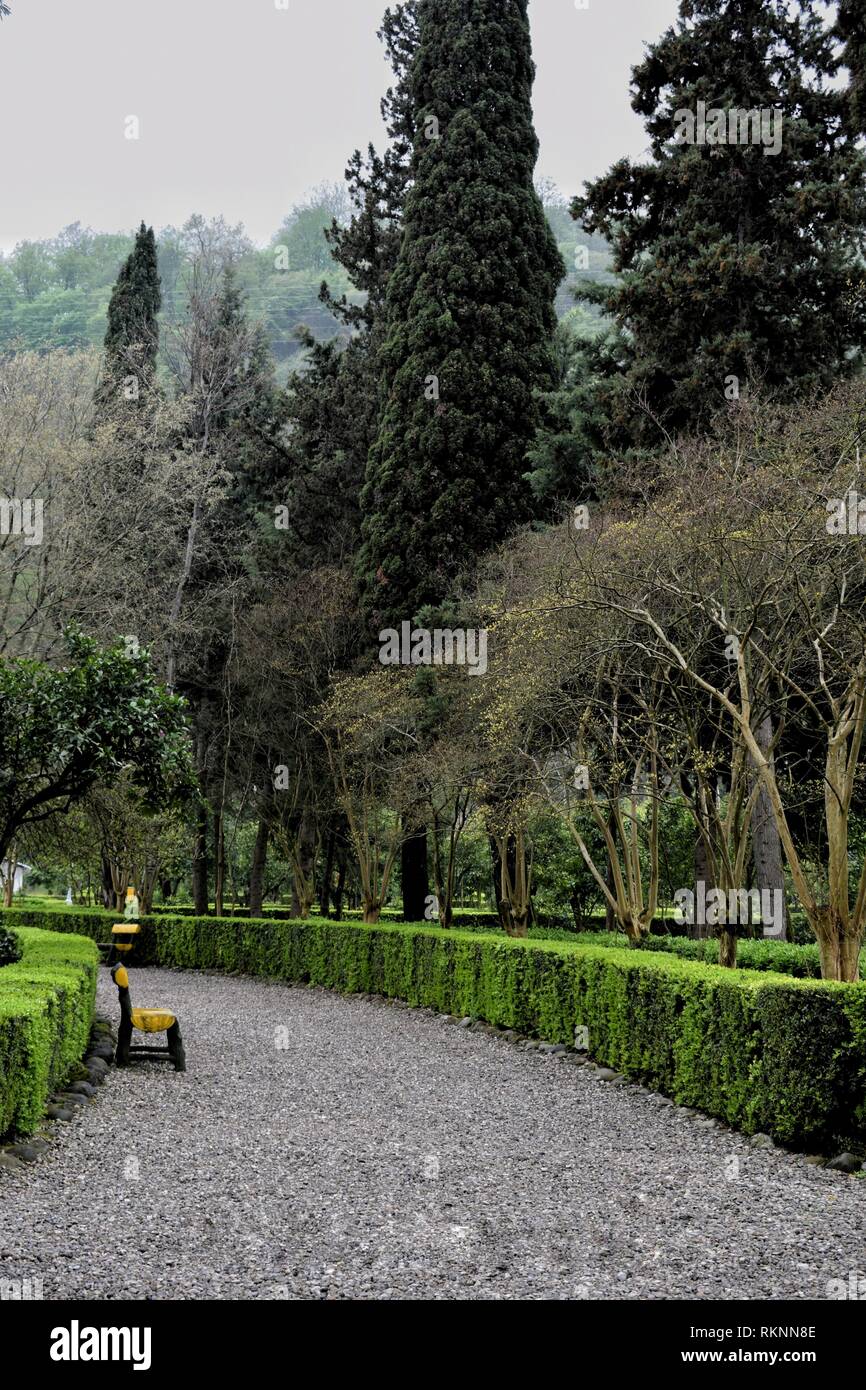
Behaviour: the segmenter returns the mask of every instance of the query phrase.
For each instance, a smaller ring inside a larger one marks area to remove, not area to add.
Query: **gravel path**
[[[865,1273],[866,1181],[812,1167],[780,1151],[765,1151],[634,1086],[603,1081],[593,1068],[460,1027],[425,1011],[250,979],[149,970],[138,972],[137,1001],[176,1008],[183,1026],[189,1069],[183,1076],[152,1062],[115,1072],[71,1122],[56,1122],[53,1148],[23,1173],[0,1172],[0,1279],[42,1277],[44,1298],[128,1298],[721,1299],[828,1298],[827,1281]],[[115,1017],[116,995],[104,972],[99,989],[103,1012]]]

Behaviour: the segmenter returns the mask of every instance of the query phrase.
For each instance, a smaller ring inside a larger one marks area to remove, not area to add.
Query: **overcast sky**
[[[9,250],[20,240],[50,237],[75,220],[101,231],[126,230],[144,219],[158,227],[182,223],[194,211],[242,222],[256,242],[268,241],[294,202],[316,183],[341,179],[351,150],[383,135],[377,107],[389,77],[376,32],[388,0],[286,0],[217,0],[10,0],[13,14],[0,25],[0,81],[5,129],[0,166],[0,249]],[[642,125],[628,104],[629,69],[676,14],[676,0],[589,0],[588,9],[578,10],[574,0],[529,0],[537,74],[534,103],[541,148],[538,173],[552,177],[569,196],[623,154],[639,156],[647,145]],[[139,118],[140,139],[124,138],[129,116]]]

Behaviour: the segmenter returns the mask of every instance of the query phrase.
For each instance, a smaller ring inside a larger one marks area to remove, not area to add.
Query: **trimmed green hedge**
[[[866,1145],[866,984],[843,985],[746,969],[734,971],[677,957],[671,951],[590,944],[588,935],[573,941],[512,940],[502,935],[390,923],[374,926],[318,919],[291,922],[162,916],[148,921],[132,963],[151,961],[178,968],[231,971],[315,984],[347,992],[374,992],[449,1013],[470,1015],[555,1042],[573,1043],[575,1027],[586,1027],[592,1056],[623,1073],[749,1133],[761,1130],[792,1146],[817,1147],[841,1141],[861,1149]],[[85,918],[93,932],[107,933],[111,916],[102,923]]]
[[[111,942],[111,926],[123,920],[123,914],[98,908],[85,908],[59,904],[56,908],[24,908],[0,909],[0,923],[44,929],[75,932],[101,943]],[[138,919],[140,931],[135,947],[134,961],[139,967],[160,963],[156,935],[165,923],[172,921],[194,921],[205,924],[206,929],[216,928],[220,923],[248,924],[251,919],[236,915],[219,918],[210,916],[198,918],[184,910],[174,914],[161,910]],[[554,929],[532,928],[529,935],[533,939],[561,939],[573,941],[580,939],[575,933]],[[461,923],[461,930],[484,933],[499,932],[499,928],[489,924]],[[287,914],[278,918],[273,916],[253,920],[282,924],[296,920]],[[359,914],[346,916],[345,922],[359,924]]]
[[[16,927],[22,949],[21,961],[0,968],[0,1138],[11,1133],[26,1135],[34,1130],[42,1118],[49,1093],[64,1084],[86,1049],[92,1023],[99,956],[92,941],[74,935]]]
[[[29,928],[76,934],[97,942],[110,942],[112,925],[123,920],[122,914],[108,912],[99,908],[85,908],[60,904],[54,909],[16,907],[9,909],[0,909],[0,923],[14,929]],[[154,931],[157,919],[148,917],[140,919],[142,930],[137,948],[138,964],[156,964],[156,956]]]
[[[470,930],[479,929],[488,930],[499,927],[499,919],[496,913],[485,909],[467,908],[454,908],[454,925]],[[197,915],[193,905],[154,904],[151,911],[154,916],[178,916],[189,917]],[[289,907],[284,906],[264,905],[259,920],[294,920],[294,915]],[[398,907],[384,907],[379,920],[402,922],[402,910]],[[361,908],[343,908],[343,921],[361,921],[363,914]],[[226,908],[224,916],[249,919],[249,909],[237,906]]]
[[[12,911],[31,914],[45,912],[101,917],[110,916],[113,921],[122,919],[124,912],[97,906],[83,906],[36,895],[28,895],[17,900]],[[454,924],[466,929],[485,929],[498,928],[500,924],[496,912],[479,908],[454,908]],[[158,903],[152,906],[150,915],[156,917],[171,916],[196,916],[195,906],[187,903],[173,904]],[[259,920],[294,920],[294,916],[289,906],[270,904],[263,907]],[[402,921],[402,910],[398,907],[385,906],[381,914],[381,920]],[[241,906],[227,906],[223,916],[249,919],[249,909]],[[360,908],[343,908],[343,920],[361,920],[363,914]],[[215,915],[212,906],[207,916]],[[575,935],[572,929],[563,935]],[[603,926],[604,917],[597,920]],[[563,929],[553,928],[558,933]]]
[[[531,942],[402,924],[358,925],[321,920],[280,923],[176,919],[158,928],[158,958],[165,965],[234,971],[316,984],[349,992],[375,992],[445,1012],[472,1016],[556,1042],[573,1043],[576,1026],[587,1027],[592,1056],[629,1076],[749,1132],[766,1131],[783,1143],[808,1146],[836,1141],[866,1144],[866,985],[842,985],[697,964],[665,954],[558,942]]]
[[[112,924],[123,919],[122,915],[99,908],[80,908],[60,903],[52,909],[16,907],[0,911],[0,922],[74,932],[102,942],[110,941]],[[821,978],[818,944],[801,945],[764,939],[741,938],[738,942],[738,961],[742,968],[776,972],[800,978]],[[673,954],[681,958],[713,964],[718,964],[718,943],[717,939],[695,940],[677,936],[647,936],[640,950]],[[174,917],[214,924],[221,921],[249,922],[250,918],[237,916],[220,919],[211,917],[195,919],[192,913],[184,910],[174,914],[161,909],[150,916],[140,918],[141,933],[136,948],[136,960],[139,965],[156,964],[158,959],[155,932],[158,924]],[[588,929],[580,933],[556,927],[532,927],[528,938],[533,941],[543,940],[629,949],[623,934]],[[455,927],[462,931],[500,936],[501,931],[494,919],[478,921],[473,919],[485,915],[467,911],[466,919],[455,921]],[[293,921],[281,914],[279,918],[269,917],[255,920],[268,921]],[[866,979],[866,955],[865,951],[861,972]],[[358,914],[348,915],[346,921],[358,922]],[[434,924],[419,924],[439,930]]]
[[[58,902],[49,908],[17,906],[9,910],[0,909],[0,922],[50,929],[74,931],[100,941],[109,941],[111,924],[122,919],[121,914],[98,908],[75,907]],[[816,942],[803,945],[760,938],[741,938],[738,942],[738,962],[743,969],[768,970],[801,978],[820,978],[820,956]],[[718,964],[718,941],[713,938],[698,940],[668,935],[650,935],[642,942],[641,950],[674,954],[680,958]],[[589,928],[580,933],[567,929],[552,927],[532,927],[529,932],[529,940],[557,940],[571,943],[626,948],[624,934]],[[140,918],[142,933],[135,954],[140,965],[156,963],[157,958],[154,932],[157,924],[169,917],[194,917],[194,911],[185,907],[174,913],[167,909],[154,909],[154,915]],[[460,930],[500,935],[495,918],[468,908],[455,924]],[[279,917],[274,914],[256,920],[292,921],[286,910],[279,909]],[[346,921],[359,921],[359,913],[348,913]],[[865,950],[860,972],[866,977],[866,954]],[[249,921],[248,917],[232,914],[235,920]],[[224,920],[208,917],[198,920],[210,922]],[[431,922],[417,925],[436,927]],[[396,919],[386,915],[382,921]]]

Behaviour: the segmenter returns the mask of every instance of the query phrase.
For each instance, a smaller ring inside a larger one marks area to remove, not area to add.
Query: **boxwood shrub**
[[[0,924],[0,967],[16,962],[21,956],[21,949],[17,934]]]
[[[38,1127],[49,1093],[65,1083],[86,1049],[92,1022],[99,955],[92,941],[72,935],[24,928],[16,931],[22,950],[21,960],[0,969],[0,1139],[11,1134],[26,1135]]]

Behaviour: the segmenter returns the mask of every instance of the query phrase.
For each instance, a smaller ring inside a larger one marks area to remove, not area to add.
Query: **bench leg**
[[[117,1066],[129,1066],[129,1049],[133,1032],[131,1020],[122,1018],[119,1027],[115,1061]]]
[[[185,1054],[179,1024],[177,1020],[167,1031],[167,1041],[170,1055],[174,1064],[175,1070],[179,1072],[185,1072]]]

